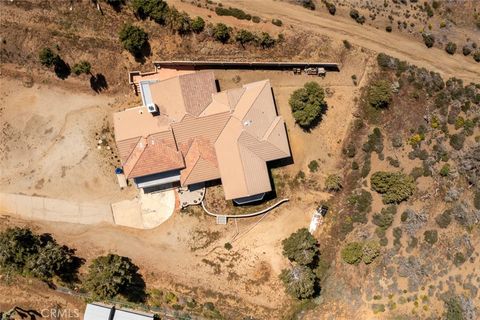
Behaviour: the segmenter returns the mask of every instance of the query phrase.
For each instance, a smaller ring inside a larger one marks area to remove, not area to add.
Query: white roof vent
[[[246,122],[245,120],[243,124],[245,128],[246,127],[247,127],[251,125],[252,124],[252,120],[246,120]]]
[[[148,103],[150,104],[146,104],[148,105],[146,106],[148,110],[148,112],[153,113],[159,112],[158,111],[158,110],[157,106],[153,103]]]

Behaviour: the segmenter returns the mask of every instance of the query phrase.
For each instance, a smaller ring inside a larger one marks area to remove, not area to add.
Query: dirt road
[[[475,62],[471,57],[465,57],[460,54],[450,56],[440,49],[436,48],[428,48],[421,42],[398,33],[390,33],[365,25],[359,25],[349,18],[337,16],[332,16],[322,10],[311,11],[282,1],[266,0],[225,0],[221,2],[226,7],[230,6],[243,9],[253,15],[257,15],[265,19],[280,18],[286,26],[291,25],[293,31],[309,31],[321,34],[337,40],[347,40],[353,44],[378,52],[383,52],[421,67],[438,72],[446,78],[457,77],[469,82],[478,82],[480,77],[480,64]],[[186,4],[182,4],[179,0],[177,5],[188,11],[203,10]],[[215,19],[219,19],[215,15],[211,15]],[[477,37],[480,38],[480,32]]]

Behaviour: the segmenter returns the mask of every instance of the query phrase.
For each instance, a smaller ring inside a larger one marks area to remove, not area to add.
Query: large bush
[[[72,70],[76,75],[85,74],[90,74],[91,70],[91,64],[87,61],[85,61],[83,60],[73,66]]]
[[[382,194],[383,202],[387,204],[392,203],[398,203],[403,201],[409,198],[413,193],[415,189],[415,185],[413,177],[405,175],[404,173],[398,172],[387,172],[379,171],[372,174],[371,179],[371,185],[372,189],[381,194]]]
[[[218,23],[213,29],[213,35],[214,39],[223,43],[227,43],[230,38],[230,30],[226,25],[222,23]]]
[[[125,49],[129,51],[132,55],[137,56],[141,56],[143,51],[148,43],[148,34],[142,29],[138,27],[134,26],[130,24],[125,24],[122,28],[119,34],[120,40]]]
[[[362,261],[363,251],[363,244],[358,242],[352,242],[348,244],[341,250],[341,255],[343,260],[348,263],[351,264],[357,264],[361,262]]]
[[[283,255],[287,257],[289,260],[297,262],[298,264],[305,265],[311,264],[313,262],[319,251],[318,246],[316,239],[312,236],[306,228],[301,228],[296,232],[292,234],[287,238],[282,241],[283,249]]]
[[[203,31],[205,27],[205,23],[204,19],[199,16],[192,20],[191,27],[193,32],[198,33],[202,32]]]
[[[58,55],[53,52],[50,48],[43,48],[39,53],[39,59],[42,65],[49,67],[53,66],[55,61],[58,56]]]
[[[325,182],[325,189],[328,191],[340,191],[342,188],[342,180],[340,176],[336,174],[332,174],[328,176]]]
[[[392,205],[389,206],[385,208],[382,208],[381,212],[379,213],[374,214],[372,222],[380,228],[384,230],[388,229],[392,224],[397,211],[397,210],[396,206]]]
[[[369,87],[368,92],[368,100],[370,104],[374,107],[379,108],[383,108],[388,107],[391,102],[392,98],[392,92],[391,83],[386,80],[377,80]]]
[[[424,33],[422,34],[425,45],[429,48],[433,47],[434,43],[435,43],[435,39],[433,35],[432,34],[428,34]]]
[[[280,278],[284,284],[286,292],[292,296],[298,299],[307,299],[312,297],[315,293],[315,275],[311,269],[304,266],[298,265],[289,270],[285,269],[280,273]]]
[[[251,20],[253,17],[242,10],[237,8],[231,8],[233,7],[226,8],[218,6],[215,9],[215,13],[220,16],[232,16],[238,19],[243,20]]]
[[[138,283],[141,277],[138,273],[138,268],[129,258],[116,255],[117,254],[108,254],[108,255],[95,258],[89,266],[88,273],[85,280],[85,285],[86,289],[93,293],[96,298],[103,299],[110,299],[120,294],[121,294],[127,297],[142,288],[138,288]]]
[[[325,95],[323,88],[316,82],[307,82],[304,87],[293,92],[289,100],[293,116],[298,124],[305,129],[309,129],[316,125],[321,118],[322,113],[327,109],[327,105],[324,99]]]
[[[169,8],[166,2],[162,0],[131,0],[131,6],[136,16],[142,19],[146,19],[147,17],[156,22],[160,24],[164,24],[166,22],[168,13],[169,13]]]
[[[450,42],[446,44],[445,51],[451,55],[455,54],[457,47],[456,43]]]
[[[247,30],[243,29],[241,29],[241,30],[237,32],[235,36],[235,40],[242,45],[243,48],[244,46],[244,45],[249,43],[255,40],[255,35],[251,32]]]

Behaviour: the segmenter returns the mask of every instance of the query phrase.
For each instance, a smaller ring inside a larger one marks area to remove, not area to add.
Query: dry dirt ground
[[[161,227],[148,231],[140,231],[117,227],[22,222],[10,217],[2,221],[2,227],[27,224],[39,232],[49,232],[60,242],[78,249],[78,255],[89,259],[109,251],[128,256],[139,265],[149,288],[160,288],[195,297],[201,302],[212,301],[230,320],[251,314],[260,319],[279,319],[291,301],[286,296],[278,279],[279,271],[288,265],[281,253],[281,240],[300,227],[307,226],[316,203],[330,196],[322,191],[324,177],[338,169],[342,143],[354,113],[356,97],[374,63],[375,51],[384,52],[449,76],[478,81],[479,65],[460,55],[448,56],[440,49],[426,49],[421,42],[413,41],[401,34],[389,34],[370,26],[360,26],[345,17],[332,17],[323,11],[312,12],[297,6],[278,1],[222,1],[226,5],[240,7],[267,20],[278,17],[284,21],[284,27],[278,28],[268,23],[258,25],[228,17],[218,17],[210,11],[179,1],[168,1],[189,13],[201,15],[210,22],[224,22],[235,26],[268,31],[274,34],[281,32],[300,41],[284,52],[270,51],[246,51],[233,44],[223,46],[205,39],[173,37],[151,22],[141,22],[151,33],[152,55],[144,66],[139,64],[120,48],[114,31],[125,20],[133,20],[105,7],[105,16],[100,16],[87,1],[75,3],[72,13],[63,1],[56,12],[51,6],[43,8],[44,3],[26,2],[24,6],[6,8],[2,17],[2,55],[7,61],[2,67],[0,111],[1,137],[0,189],[5,192],[17,192],[70,199],[106,202],[134,197],[135,189],[119,191],[112,171],[117,162],[114,154],[106,148],[111,142],[111,112],[135,104],[126,82],[126,69],[151,69],[150,60],[175,57],[257,59],[327,60],[342,62],[341,73],[328,73],[325,79],[289,75],[280,72],[216,71],[223,89],[266,78],[271,79],[279,112],[285,119],[292,149],[294,164],[278,170],[292,177],[300,171],[308,172],[307,163],[316,159],[321,165],[319,171],[313,175],[318,187],[306,191],[300,186],[291,193],[291,201],[272,212],[255,226],[259,218],[238,221],[238,230],[232,221],[226,226],[216,226],[213,221],[196,210],[176,214]],[[71,77],[64,81],[57,80],[51,72],[39,68],[35,56],[44,44],[52,45],[62,43],[62,56],[71,61],[85,58],[94,60],[94,70],[105,74],[110,85],[106,94],[93,95],[88,86],[88,79]],[[289,94],[305,82],[315,80],[328,89],[328,110],[319,126],[308,134],[295,126],[288,107]],[[28,297],[29,287],[18,286],[18,296]],[[2,283],[0,301],[11,292]],[[39,295],[31,303],[33,307],[48,299]],[[353,50],[346,50],[341,42],[345,39],[353,44]],[[97,149],[98,138],[106,141],[101,150]],[[232,242],[233,249],[229,251],[223,248],[226,242]],[[22,41],[14,41],[18,31],[24,36]],[[359,78],[359,86],[354,86],[351,75]],[[65,299],[49,292],[49,298]],[[15,301],[8,301],[2,308],[12,306]],[[26,297],[22,303],[30,303]],[[380,200],[376,197],[374,207]]]

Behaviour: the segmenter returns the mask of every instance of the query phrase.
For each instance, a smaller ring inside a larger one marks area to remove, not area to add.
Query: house
[[[117,309],[113,306],[108,306],[103,304],[95,303],[87,304],[84,315],[84,320],[153,320],[155,315],[151,314],[143,313],[125,309]]]
[[[129,79],[142,98],[142,106],[125,110],[114,114],[114,124],[115,138],[125,175],[146,192],[172,186],[188,187],[209,181],[221,179],[226,199],[240,204],[262,199],[264,194],[272,190],[267,165],[270,161],[291,157],[284,121],[277,113],[269,79],[243,85],[242,87],[218,92],[214,72],[198,72],[187,70],[175,73],[161,69],[156,72],[145,74],[136,73]]]

